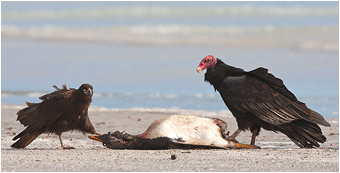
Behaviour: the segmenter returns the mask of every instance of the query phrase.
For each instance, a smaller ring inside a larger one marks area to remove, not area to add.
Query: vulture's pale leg
[[[232,141],[237,143],[239,142],[235,139],[236,137],[236,135],[237,137],[242,130],[241,129],[237,129],[231,136],[227,137],[227,140]]]
[[[255,141],[257,133],[258,133],[258,129],[254,129],[252,132],[252,137],[250,145],[255,146]],[[260,148],[259,146],[258,148]]]
[[[58,135],[61,145],[62,146],[57,148],[60,149],[76,149],[74,147],[66,146],[64,145],[61,137],[61,134],[58,134]]]

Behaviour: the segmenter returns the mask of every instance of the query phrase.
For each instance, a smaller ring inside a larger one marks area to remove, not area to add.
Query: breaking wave
[[[31,27],[26,28],[10,25],[2,25],[1,30],[2,38],[11,37],[27,38],[59,41],[82,42],[110,42],[130,44],[153,45],[194,45],[219,46],[266,47],[271,48],[276,47],[287,47],[296,49],[309,50],[338,51],[339,45],[339,27],[331,26],[297,27],[275,27],[271,25],[261,26],[221,26],[219,27],[205,26],[183,25],[177,24],[162,24],[158,25],[137,25],[127,26],[105,27],[77,27],[55,26]]]
[[[197,7],[181,8],[158,6],[143,6],[121,7],[94,8],[86,9],[58,10],[19,11],[2,12],[1,20],[26,19],[44,19],[77,18],[106,18],[143,17],[159,18],[170,17],[185,17],[187,18],[205,16],[246,16],[275,16],[279,17],[286,16],[338,16],[339,14],[338,6],[329,7],[305,6],[267,6],[245,5],[240,6],[230,5],[223,5],[225,6],[205,7]]]
[[[215,111],[194,110],[190,109],[181,109],[177,107],[167,108],[144,108],[140,107],[126,108],[108,108],[100,106],[90,106],[89,111],[90,112],[122,112],[120,111],[129,112],[137,112],[166,113],[174,114],[189,115],[199,116],[208,117],[233,117],[230,111],[227,110]],[[1,105],[1,109],[22,109],[26,107],[25,105]]]

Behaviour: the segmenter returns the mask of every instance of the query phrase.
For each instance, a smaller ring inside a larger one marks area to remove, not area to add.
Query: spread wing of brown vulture
[[[249,129],[252,133],[251,145],[255,145],[255,138],[259,133],[261,128],[275,132],[279,131],[286,135],[297,145],[302,148],[306,148],[319,147],[318,141],[322,143],[326,141],[326,137],[322,133],[320,128],[317,124],[327,126],[331,126],[320,114],[310,109],[303,103],[297,100],[294,94],[287,89],[282,80],[269,73],[267,69],[261,67],[251,71],[247,72],[242,69],[233,67],[226,64],[222,61],[208,54],[200,63],[197,69],[198,74],[202,70],[207,69],[205,76],[205,81],[209,82],[220,94],[224,102],[233,115],[236,119],[238,124],[238,129],[228,139],[237,141],[234,139],[241,131]]]
[[[77,89],[72,88],[68,89],[64,84],[62,89],[60,89],[54,85],[55,91],[49,94],[44,95],[39,98],[43,101],[39,103],[32,103],[26,102],[27,107],[17,112],[18,117],[17,120],[27,128],[12,139],[17,141],[10,147],[19,148],[24,148],[27,146],[41,134],[46,133],[50,134],[53,133],[58,135],[63,149],[68,149],[73,148],[64,145],[61,138],[61,134],[68,131],[77,130],[86,133],[98,134],[91,123],[88,116],[88,109],[92,100],[93,88],[90,84],[83,84]]]

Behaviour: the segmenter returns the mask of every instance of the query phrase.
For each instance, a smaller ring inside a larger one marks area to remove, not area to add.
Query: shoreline
[[[320,144],[320,148],[314,149],[300,149],[283,134],[262,130],[256,141],[256,145],[260,146],[263,149],[237,150],[218,150],[216,149],[204,150],[114,150],[105,148],[100,142],[89,140],[87,136],[76,131],[63,133],[62,136],[65,144],[77,148],[73,150],[58,150],[60,143],[56,135],[49,135],[45,134],[41,135],[27,147],[24,149],[13,149],[9,146],[13,143],[12,139],[14,135],[22,131],[24,128],[20,123],[16,121],[16,113],[21,107],[13,107],[19,105],[11,105],[7,108],[2,106],[1,113],[2,136],[1,151],[2,154],[1,171],[91,171],[95,172],[102,171],[202,171],[323,171],[339,171],[339,123],[337,118],[327,119],[332,127],[326,127],[320,126],[324,134],[327,138],[327,142]],[[130,134],[138,134],[143,133],[150,124],[156,119],[174,114],[185,113],[184,110],[180,110],[172,112],[165,109],[151,109],[137,110],[132,109],[128,110],[118,109],[115,111],[109,110],[89,109],[89,116],[92,123],[98,132],[103,133],[117,130],[126,132]],[[228,130],[232,132],[236,129],[236,122],[233,116],[216,116],[226,122],[228,126]],[[241,132],[237,139],[241,143],[250,143],[251,133],[247,131]],[[195,116],[213,116],[218,114],[211,112],[203,112],[192,110],[186,113],[191,114],[196,113]],[[177,154],[177,159],[171,161],[171,154]]]

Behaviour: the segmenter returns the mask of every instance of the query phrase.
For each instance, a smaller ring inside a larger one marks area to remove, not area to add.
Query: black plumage
[[[302,148],[306,148],[319,147],[318,142],[324,143],[326,139],[318,125],[331,126],[320,114],[310,109],[303,103],[297,100],[294,94],[287,89],[282,80],[269,73],[267,69],[261,67],[248,72],[242,69],[233,67],[226,64],[222,61],[210,55],[209,55],[202,60],[197,69],[197,72],[207,69],[204,80],[210,83],[220,94],[224,102],[233,115],[237,119],[238,129],[228,139],[237,141],[234,139],[241,131],[249,129],[252,133],[251,145],[255,145],[255,138],[259,133],[261,128],[275,132],[279,131],[286,135],[297,145]]]
[[[68,131],[77,130],[86,133],[98,134],[91,123],[88,116],[88,109],[92,100],[93,88],[90,84],[83,84],[77,89],[72,88],[68,89],[64,84],[62,89],[60,89],[54,85],[55,91],[49,94],[44,95],[38,98],[43,101],[39,103],[32,103],[26,102],[27,107],[17,112],[18,117],[17,120],[27,128],[12,139],[15,140],[20,139],[10,146],[12,147],[17,148],[24,148],[27,146],[42,133],[46,133],[50,134],[53,133],[58,135],[63,149],[73,148],[64,145],[61,138],[61,134]]]

